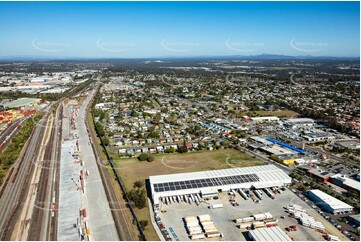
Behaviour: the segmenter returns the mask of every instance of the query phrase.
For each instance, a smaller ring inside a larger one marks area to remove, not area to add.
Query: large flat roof
[[[290,120],[289,118],[286,122],[295,124],[302,123],[300,124],[305,123],[312,123],[316,122],[312,119],[308,118],[292,118]]]
[[[280,227],[276,226],[275,227],[265,228],[261,228],[253,230],[250,230],[249,232],[252,238],[256,241],[292,241],[291,239]]]
[[[260,149],[264,150],[265,151],[273,154],[277,156],[280,155],[293,155],[297,154],[297,153],[291,150],[283,148],[283,147],[276,145],[275,145],[271,147],[261,147]]]
[[[6,108],[13,108],[25,106],[29,106],[35,104],[33,103],[38,103],[42,100],[39,98],[19,98],[19,99],[7,102],[4,102],[3,105]]]
[[[165,182],[169,182],[189,180],[203,179],[210,178],[215,178],[231,176],[250,174],[255,174],[259,176],[261,180],[266,181],[275,177],[285,179],[289,179],[288,175],[279,168],[273,165],[264,165],[260,166],[254,166],[250,167],[234,168],[215,170],[196,172],[181,173],[164,175],[150,176],[149,179],[152,184],[160,183]]]
[[[292,179],[282,170],[273,165],[266,165],[262,166],[257,166],[241,168],[235,168],[218,170],[214,170],[198,172],[183,173],[167,175],[153,176],[149,177],[153,195],[160,193],[182,193],[193,192],[193,193],[201,191],[205,189],[233,189],[244,187],[250,188],[252,186],[258,189],[260,188],[274,186],[281,186],[291,183]]]
[[[356,190],[359,190],[360,192],[360,182],[355,180],[348,177],[342,176],[341,174],[337,174],[331,177],[334,178],[341,180],[343,183],[343,184]]]
[[[334,210],[341,209],[353,209],[353,207],[323,192],[317,189],[314,189],[309,191],[310,192],[317,196],[320,199],[326,204]]]

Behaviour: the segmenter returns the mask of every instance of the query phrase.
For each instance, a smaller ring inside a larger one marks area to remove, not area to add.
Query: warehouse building
[[[335,175],[330,178],[331,182],[338,186],[342,187],[347,190],[359,193],[360,191],[360,182],[350,178],[344,175],[338,174]]]
[[[282,142],[274,139],[272,138],[267,138],[266,140],[273,143],[285,148],[295,151],[299,153],[305,153],[305,151],[303,150],[288,144]]]
[[[355,150],[360,149],[360,141],[358,140],[348,140],[344,141],[339,141],[335,142],[334,146],[339,147],[345,149]]]
[[[258,166],[205,171],[201,172],[182,173],[176,174],[154,176],[150,176],[149,179],[154,206],[155,205],[159,204],[160,198],[172,196],[192,194],[199,194],[203,197],[218,195],[218,192],[227,191],[234,189],[248,189],[253,188],[258,189],[272,187],[290,186],[292,179],[281,169],[273,165],[265,165],[263,166]]]
[[[5,109],[9,109],[23,107],[27,107],[38,106],[36,105],[40,104],[41,100],[40,98],[19,98],[19,99],[8,101],[1,104],[4,108]]]
[[[250,120],[254,122],[278,122],[280,119],[277,117],[273,116],[270,116],[266,117],[251,117]]]
[[[305,127],[314,126],[316,124],[314,120],[309,118],[292,118],[285,121],[285,125],[294,128]]]
[[[254,230],[250,230],[248,233],[249,238],[254,241],[292,241],[291,239],[280,227],[276,226],[275,227],[263,228],[256,229]]]
[[[321,207],[324,210],[333,214],[337,214],[343,212],[349,212],[353,210],[353,207],[329,195],[317,189],[315,189],[307,192],[308,197]]]

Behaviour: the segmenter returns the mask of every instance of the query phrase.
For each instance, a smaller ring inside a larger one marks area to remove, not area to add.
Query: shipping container
[[[242,222],[249,222],[254,221],[254,217],[245,217],[245,219],[244,217]]]
[[[206,215],[198,215],[198,219],[201,221],[207,220],[211,220],[211,218],[209,214],[204,214]]]
[[[204,232],[207,233],[218,232],[218,229],[216,228],[211,228],[209,229],[205,229]]]
[[[256,214],[251,216],[255,217],[254,218],[254,220],[259,220],[257,221],[262,220],[263,220],[267,218],[265,214]]]
[[[272,219],[273,217],[271,213],[267,212],[263,214],[265,215],[267,219]]]
[[[214,233],[208,233],[206,234],[207,238],[221,237],[220,236],[222,235],[218,232]]]
[[[196,235],[192,235],[191,238],[193,240],[200,239],[204,239],[205,237],[205,235],[203,234],[198,234]]]
[[[248,227],[251,227],[252,225],[251,221],[250,223],[242,223],[238,225],[237,225],[240,229],[244,229]]]

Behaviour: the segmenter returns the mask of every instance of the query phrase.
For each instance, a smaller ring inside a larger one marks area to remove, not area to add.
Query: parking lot
[[[225,192],[221,193],[219,199],[203,202],[198,206],[195,204],[190,204],[183,202],[180,203],[176,202],[169,205],[161,204],[159,213],[161,220],[167,228],[171,227],[173,232],[170,236],[175,241],[174,233],[179,240],[190,240],[187,233],[183,220],[187,216],[195,216],[205,214],[209,214],[213,220],[219,232],[223,234],[223,239],[233,241],[246,240],[245,233],[239,229],[233,221],[234,219],[246,217],[255,214],[270,212],[276,220],[278,218],[278,224],[289,236],[298,241],[303,240],[324,240],[321,233],[298,224],[297,220],[289,217],[284,208],[291,204],[295,204],[303,207],[310,216],[314,216],[316,220],[322,222],[325,226],[327,231],[332,234],[338,236],[342,239],[346,239],[345,237],[341,238],[342,234],[312,208],[291,191],[287,189],[281,194],[276,194],[274,201],[263,192],[263,200],[259,203],[254,203],[251,199],[245,200],[237,193],[235,198],[239,206],[232,206],[228,200],[229,196]],[[286,232],[285,227],[297,224],[297,231]],[[213,204],[220,204],[221,202],[224,208],[210,209],[209,206]]]

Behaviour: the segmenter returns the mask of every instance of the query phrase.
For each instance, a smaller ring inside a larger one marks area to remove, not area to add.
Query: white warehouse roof
[[[265,117],[251,117],[251,120],[254,121],[279,121],[279,118],[275,116],[267,116]]]
[[[337,174],[331,177],[334,178],[341,180],[343,184],[356,190],[359,190],[360,192],[360,182],[352,179],[348,177],[346,177],[340,174]]]
[[[275,227],[265,228],[261,228],[253,230],[250,230],[249,233],[250,237],[255,241],[292,241],[291,239],[280,227],[276,226]]]
[[[310,192],[316,196],[326,204],[332,209],[335,211],[341,209],[353,209],[353,207],[327,194],[317,189],[314,189],[309,191]]]
[[[168,175],[150,176],[149,179],[154,203],[158,204],[158,197],[179,195],[186,194],[199,193],[206,189],[210,189],[211,188],[216,190],[221,189],[225,191],[232,189],[245,188],[249,188],[253,187],[257,188],[261,188],[277,186],[282,186],[291,184],[291,178],[281,169],[273,165],[264,165],[262,166],[258,166],[239,168],[235,168],[197,172],[173,174]]]

